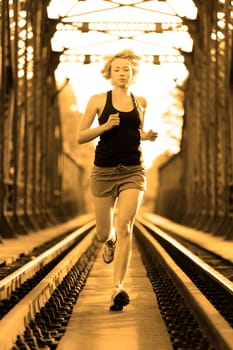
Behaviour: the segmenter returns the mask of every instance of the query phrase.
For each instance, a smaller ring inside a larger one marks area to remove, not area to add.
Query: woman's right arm
[[[80,124],[77,137],[77,142],[80,144],[88,142],[93,140],[97,137],[101,135],[106,129],[106,127],[104,124],[96,127],[95,128],[91,128],[92,122],[93,124],[94,119],[98,112],[97,95],[95,95],[90,98]]]
[[[101,108],[99,107],[103,104],[102,103],[100,95],[95,95],[90,98],[90,99],[88,103],[82,119],[79,128],[77,137],[77,141],[79,144],[86,143],[95,139],[108,130],[117,125],[119,125],[119,116],[117,115],[110,115],[106,123],[100,125],[96,127],[92,128],[91,127],[95,117],[99,112]]]

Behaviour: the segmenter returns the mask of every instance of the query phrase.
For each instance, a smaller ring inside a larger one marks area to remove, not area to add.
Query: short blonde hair
[[[132,67],[132,71],[133,79],[135,78],[138,72],[139,64],[140,59],[141,61],[141,57],[135,54],[132,50],[126,49],[112,56],[106,56],[105,59],[105,64],[102,70],[101,71],[102,74],[105,79],[110,80],[111,76],[111,65],[114,59],[119,58],[128,59],[130,62]]]

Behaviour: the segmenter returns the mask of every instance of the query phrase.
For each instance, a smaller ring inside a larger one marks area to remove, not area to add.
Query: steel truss
[[[232,82],[233,62],[232,47],[233,39],[232,33],[233,27],[233,1],[212,0],[206,1],[197,0],[198,14],[197,20],[193,21],[190,31],[194,41],[194,49],[192,54],[186,56],[186,64],[189,70],[189,78],[185,91],[185,115],[181,153],[170,160],[168,166],[163,166],[160,171],[161,182],[165,183],[170,173],[178,169],[180,176],[170,193],[175,194],[179,204],[175,206],[161,203],[174,203],[169,195],[168,188],[164,187],[159,194],[160,202],[156,209],[162,214],[199,229],[221,235],[228,239],[233,238],[233,139],[233,125],[232,100],[233,86]]]
[[[62,151],[62,136],[59,111],[57,100],[57,90],[54,75],[54,71],[58,62],[56,55],[51,52],[50,39],[53,34],[53,27],[49,25],[47,18],[47,10],[48,0],[0,0],[0,31],[1,35],[0,68],[0,168],[0,233],[2,237],[12,237],[32,230],[41,229],[65,219],[65,215],[72,216],[75,209],[69,211],[65,210],[64,199],[63,164],[80,174],[80,168],[68,157]]]

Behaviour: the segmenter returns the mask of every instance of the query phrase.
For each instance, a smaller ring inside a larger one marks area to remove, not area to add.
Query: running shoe
[[[103,252],[103,259],[106,264],[108,264],[112,262],[114,258],[114,254],[116,243],[113,239],[109,239],[104,243]]]
[[[112,311],[122,311],[124,306],[128,305],[130,301],[129,296],[125,290],[119,288],[113,293],[112,298],[112,303],[109,308]]]

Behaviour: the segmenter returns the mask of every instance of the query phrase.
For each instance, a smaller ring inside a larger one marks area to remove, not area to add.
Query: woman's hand
[[[116,126],[117,126],[121,123],[120,122],[119,112],[115,114],[110,114],[108,119],[106,123],[106,129],[109,130]]]
[[[158,136],[158,132],[155,131],[151,129],[150,130],[146,132],[144,131],[142,132],[141,137],[142,140],[154,141],[156,140]]]
[[[158,133],[151,129],[147,132],[147,139],[150,141],[156,141],[154,140],[158,137]]]

